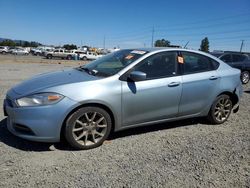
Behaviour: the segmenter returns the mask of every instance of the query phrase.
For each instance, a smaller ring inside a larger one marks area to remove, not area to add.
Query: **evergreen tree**
[[[205,52],[209,52],[209,41],[207,37],[205,37],[201,42],[200,49],[198,49]]]

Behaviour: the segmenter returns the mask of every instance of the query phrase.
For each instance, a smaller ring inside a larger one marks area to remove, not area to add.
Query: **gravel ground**
[[[50,144],[31,142],[13,136],[6,130],[6,121],[1,108],[0,113],[0,187],[250,187],[250,133],[249,129],[250,121],[250,85],[247,85],[241,101],[239,113],[231,115],[226,123],[216,126],[208,125],[200,119],[192,119],[165,124],[156,125],[128,130],[114,134],[101,147],[86,151],[74,151],[65,143]],[[35,74],[76,66],[83,62],[75,61],[49,60],[31,56],[25,57],[4,56],[0,55],[0,103],[1,107],[5,92],[15,84]]]

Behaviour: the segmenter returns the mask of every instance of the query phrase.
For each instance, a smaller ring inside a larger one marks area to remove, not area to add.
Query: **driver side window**
[[[157,79],[167,77],[175,76],[176,74],[176,52],[162,52],[155,54],[145,59],[134,67],[134,71],[140,71],[146,73],[147,77],[146,75],[147,80],[153,79]]]

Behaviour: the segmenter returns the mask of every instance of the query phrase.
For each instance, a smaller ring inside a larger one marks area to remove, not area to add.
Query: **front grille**
[[[31,135],[35,135],[33,131],[28,127],[24,125],[18,124],[14,124],[13,127],[15,130],[16,131],[22,134]]]

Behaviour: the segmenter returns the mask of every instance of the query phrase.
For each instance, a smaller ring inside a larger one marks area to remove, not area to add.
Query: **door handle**
[[[219,78],[220,77],[214,76],[212,76],[208,79],[211,80],[215,80]]]
[[[168,84],[168,87],[175,87],[180,85],[180,82],[170,82],[172,83]]]

